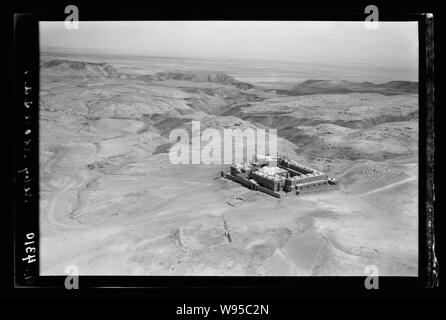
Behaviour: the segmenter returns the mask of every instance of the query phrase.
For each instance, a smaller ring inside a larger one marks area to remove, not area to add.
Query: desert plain
[[[418,276],[418,83],[414,81],[345,78],[342,72],[335,78],[314,77],[309,70],[303,79],[294,73],[259,62],[257,68],[231,62],[202,62],[144,57],[116,57],[51,53],[43,53],[41,57],[40,80],[40,271],[42,275],[62,275],[68,265],[77,265],[80,275],[303,276],[364,276],[366,266],[375,265],[382,276]],[[279,136],[278,152],[339,179],[339,189],[278,199],[252,190],[220,177],[220,171],[228,169],[226,164],[174,165],[169,160],[169,133],[176,128],[189,129],[192,120],[200,121],[203,128],[276,128]]]

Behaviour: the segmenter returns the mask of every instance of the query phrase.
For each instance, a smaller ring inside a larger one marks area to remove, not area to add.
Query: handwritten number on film
[[[27,234],[26,235],[26,242],[24,243],[25,247],[25,254],[27,254],[27,256],[22,258],[22,261],[27,261],[28,263],[32,263],[36,261],[36,254],[35,256],[36,251],[36,247],[32,246],[35,244],[34,237],[35,236],[34,233],[29,233]]]

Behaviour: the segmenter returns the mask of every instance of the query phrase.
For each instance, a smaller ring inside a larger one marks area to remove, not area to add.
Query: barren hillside
[[[240,80],[223,71],[184,71],[135,72],[122,61],[122,65],[57,58],[42,63],[40,103],[41,247],[41,274],[63,274],[66,264],[78,265],[81,274],[154,275],[364,275],[364,267],[371,264],[379,266],[381,275],[417,276],[418,109],[417,84],[400,81],[379,84],[338,81],[309,81],[296,85],[291,91],[266,89]],[[272,128],[279,130],[279,152],[340,179],[341,189],[335,191],[276,199],[220,178],[220,171],[228,165],[174,165],[169,162],[169,133],[177,127],[190,131],[192,120],[201,120],[201,130],[211,128],[218,129]],[[231,234],[231,243],[225,235],[225,224]]]

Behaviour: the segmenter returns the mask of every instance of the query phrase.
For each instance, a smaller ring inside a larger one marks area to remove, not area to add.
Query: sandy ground
[[[254,96],[268,99],[270,93],[242,92],[219,85],[193,85],[201,90],[216,90],[211,93],[190,91],[191,83],[184,90],[184,82],[148,83],[137,80],[107,79],[69,79],[55,75],[42,78],[40,135],[41,141],[40,164],[41,183],[40,206],[41,252],[41,275],[63,275],[67,265],[76,265],[81,275],[243,275],[304,276],[365,275],[364,268],[369,265],[377,266],[381,275],[418,276],[418,205],[417,120],[404,119],[368,125],[364,128],[321,123],[331,116],[321,114],[321,108],[311,111],[312,101],[331,101],[328,96],[296,99],[292,112],[295,118],[309,101],[304,117],[313,116],[321,121],[302,123],[300,129],[311,144],[282,139],[278,149],[339,179],[340,190],[277,199],[262,193],[248,190],[233,182],[220,178],[220,170],[227,169],[227,165],[174,165],[169,162],[167,153],[156,151],[168,142],[165,133],[176,126],[183,126],[192,119],[204,119],[206,124],[217,128],[250,125],[250,120],[217,115],[226,103],[245,103]],[[360,93],[336,98],[328,110],[331,115],[338,104],[345,111],[351,103],[361,100]],[[387,105],[398,104],[398,96],[381,98]],[[406,109],[412,98],[402,96],[399,101]],[[204,112],[203,105],[213,103],[209,115]],[[389,108],[390,115],[406,112]],[[355,122],[360,118],[361,106],[354,115]],[[371,115],[386,113],[385,108],[380,108]],[[370,108],[371,94],[364,94]],[[289,133],[288,123],[282,129]]]
[[[75,175],[61,177],[45,185],[47,201],[42,201],[42,274],[62,274],[66,265],[74,264],[79,267],[81,274],[121,274],[234,275],[363,275],[365,266],[372,264],[377,266],[383,275],[417,275],[417,191],[416,169],[412,164],[404,165],[411,176],[378,188],[362,188],[360,192],[351,192],[352,187],[328,192],[276,199],[261,193],[247,190],[232,182],[218,178],[219,166],[175,166],[168,163],[166,154],[161,154],[134,165],[123,166],[116,174],[102,176],[94,182],[96,187],[82,189],[88,178],[87,173],[82,171]],[[413,197],[411,201],[395,198],[397,192]],[[224,221],[226,221],[232,242],[225,237]],[[80,190],[81,203],[75,201]]]

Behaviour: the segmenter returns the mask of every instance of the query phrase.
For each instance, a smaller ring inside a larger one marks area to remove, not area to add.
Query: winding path
[[[418,177],[414,176],[407,178],[396,182],[391,184],[386,185],[386,186],[369,191],[363,194],[366,195],[382,191],[388,189],[392,188],[398,185],[403,184],[410,181],[414,180]]]

